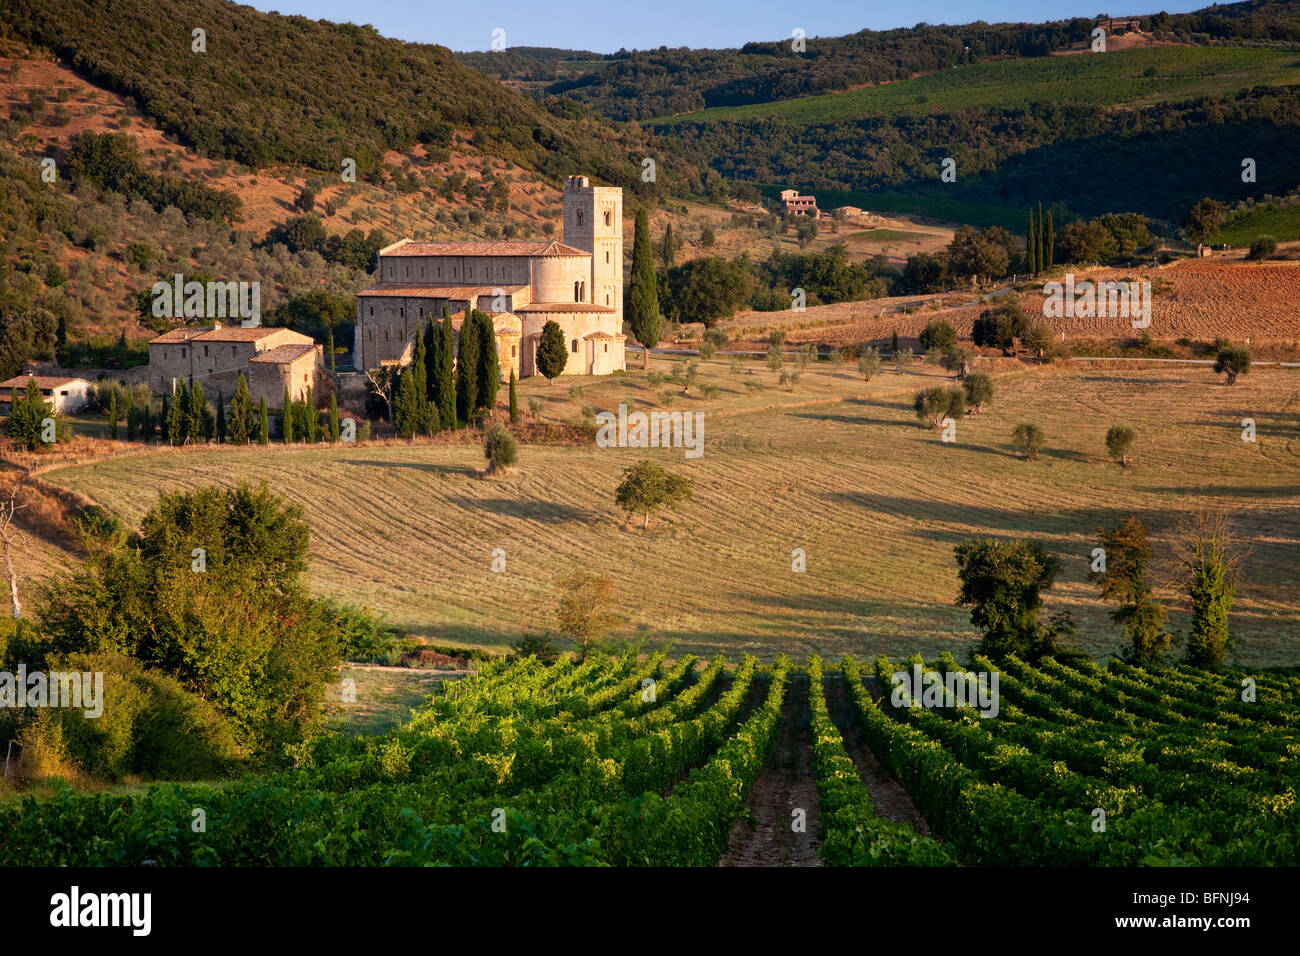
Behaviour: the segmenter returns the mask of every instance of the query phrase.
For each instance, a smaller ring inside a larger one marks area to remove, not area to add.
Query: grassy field
[[[1099,106],[1123,104],[1145,106],[1212,95],[1227,95],[1262,85],[1289,85],[1300,82],[1300,61],[1295,52],[1239,48],[1167,46],[1109,52],[1105,54],[989,61],[863,89],[742,106],[709,108],[680,116],[645,121],[652,126],[669,128],[681,124],[774,117],[797,123],[826,123],[868,116],[911,114],[987,108],[1023,108],[1042,103],[1080,102]]]
[[[957,596],[953,545],[976,535],[1041,538],[1063,557],[1063,578],[1047,596],[1047,610],[1069,609],[1080,622],[1082,646],[1101,657],[1117,649],[1120,636],[1085,576],[1096,529],[1135,514],[1152,526],[1162,576],[1167,572],[1174,523],[1200,507],[1226,507],[1252,544],[1233,616],[1238,664],[1300,664],[1300,488],[1296,467],[1300,441],[1300,379],[1294,371],[1260,368],[1229,389],[1206,368],[1028,368],[999,376],[993,408],[958,424],[955,445],[917,425],[910,396],[943,373],[919,367],[901,375],[888,371],[868,384],[846,369],[809,369],[789,393],[761,363],[738,375],[719,361],[706,363],[699,379],[723,387],[718,399],[678,396],[672,410],[705,412],[705,455],[689,461],[681,451],[525,445],[517,470],[485,481],[479,445],[415,444],[247,450],[227,447],[144,454],[48,471],[45,479],[89,495],[134,520],[153,504],[160,489],[259,479],[305,505],[313,530],[313,590],[373,607],[401,629],[441,640],[501,646],[546,627],[555,577],[580,566],[609,574],[620,591],[627,635],[639,629],[688,651],[891,654],[962,652],[976,636]],[[624,520],[612,502],[621,469],[646,456],[696,480],[695,498],[679,514],[652,518],[648,532]],[[547,417],[567,419],[584,403],[607,409],[631,398],[641,410],[655,407],[659,397],[639,371],[583,382],[581,395],[531,378],[521,383],[520,405],[542,396]],[[1109,424],[1130,421],[1141,433],[1135,463],[1124,470],[1106,459],[1103,438]],[[1008,447],[1012,427],[1025,419],[1039,423],[1049,439],[1041,460],[1022,462]],[[1178,593],[1166,582],[1157,593],[1174,606],[1172,626],[1185,630],[1188,618]],[[1258,443],[1240,441],[1242,418],[1258,422]],[[490,570],[494,548],[506,550],[506,573]],[[791,571],[791,552],[805,549],[807,571]],[[750,392],[743,381],[764,381],[766,389]]]

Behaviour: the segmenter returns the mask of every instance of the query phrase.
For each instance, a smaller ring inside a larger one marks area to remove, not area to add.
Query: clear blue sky
[[[438,0],[383,0],[369,4],[353,0],[253,0],[256,9],[334,21],[373,25],[383,35],[411,41],[443,44],[456,51],[490,49],[493,29],[504,28],[506,46],[539,46],[614,52],[620,48],[651,49],[659,46],[705,48],[736,47],[750,40],[774,40],[789,37],[793,28],[802,28],[808,37],[842,35],[863,30],[912,26],[919,22],[956,24],[982,20],[989,22],[1036,22],[1108,14],[1116,16],[1185,12],[1206,7],[1209,1],[1140,0],[1132,6],[1108,6],[1095,0],[914,0],[902,4],[843,0],[571,0],[559,5],[537,0],[489,0],[449,2]],[[561,6],[569,11],[557,16],[555,9]]]

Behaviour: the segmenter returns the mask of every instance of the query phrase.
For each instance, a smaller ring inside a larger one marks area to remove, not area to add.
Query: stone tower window
[[[607,227],[611,225],[611,219],[612,215],[611,211],[606,210],[604,213],[604,225]]]
[[[609,250],[605,250],[605,260],[607,264],[610,262],[610,254]]]
[[[578,345],[579,347],[578,339],[572,339],[571,347],[571,351],[576,354],[578,351]]]
[[[581,209],[577,209],[576,212],[576,222],[578,226],[582,226],[583,222],[583,213]]]

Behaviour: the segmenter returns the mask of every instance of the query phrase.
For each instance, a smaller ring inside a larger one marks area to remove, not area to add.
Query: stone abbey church
[[[565,375],[601,375],[624,369],[622,189],[590,185],[584,176],[569,176],[563,193],[563,241],[422,242],[403,239],[378,253],[378,284],[357,294],[354,358],[358,370],[411,361],[416,337],[431,319],[439,322],[448,308],[458,331],[468,309],[475,308],[492,316],[503,379],[513,370],[519,379],[537,373],[536,352],[543,326],[553,319],[564,332],[568,354]]]

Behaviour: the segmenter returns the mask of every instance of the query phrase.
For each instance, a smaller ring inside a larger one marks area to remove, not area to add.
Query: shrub
[[[1015,426],[1012,435],[1012,445],[1018,451],[1028,460],[1035,460],[1045,444],[1045,436],[1040,427],[1032,423],[1022,423]]]
[[[1274,237],[1267,235],[1263,235],[1256,238],[1251,244],[1249,248],[1249,258],[1256,261],[1261,261],[1270,257],[1275,254],[1277,247],[1277,241]]]
[[[1226,384],[1233,385],[1239,376],[1247,374],[1251,368],[1252,357],[1249,348],[1239,345],[1230,345],[1218,350],[1214,372],[1226,374]]]
[[[944,320],[934,320],[926,325],[919,337],[920,346],[928,352],[943,353],[952,348],[956,343],[956,332],[952,325]]]
[[[485,441],[484,454],[489,463],[488,474],[494,474],[499,470],[503,470],[512,466],[516,463],[518,455],[518,444],[514,436],[502,424],[497,424],[489,431]]]
[[[1127,466],[1129,453],[1136,440],[1137,432],[1131,425],[1121,423],[1112,426],[1108,429],[1105,439],[1106,446],[1110,456],[1122,466]]]

